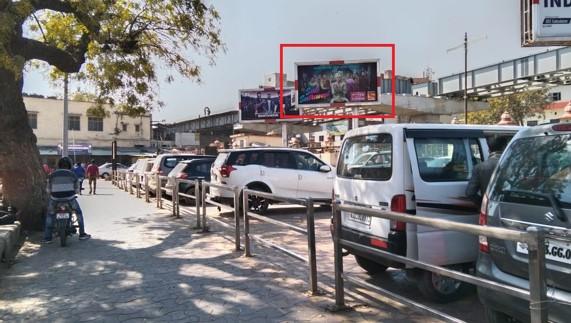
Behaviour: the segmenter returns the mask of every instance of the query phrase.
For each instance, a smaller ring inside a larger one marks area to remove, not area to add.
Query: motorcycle
[[[67,237],[76,233],[78,225],[76,211],[72,208],[72,204],[70,202],[76,198],[74,195],[73,197],[61,199],[56,199],[52,198],[54,205],[54,212],[50,215],[53,217],[52,220],[55,235],[59,236],[60,244],[63,248],[67,243]]]

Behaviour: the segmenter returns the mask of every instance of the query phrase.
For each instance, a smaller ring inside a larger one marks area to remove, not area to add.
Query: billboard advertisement
[[[522,4],[521,8],[522,12],[522,40],[524,46],[542,46],[571,45],[571,0],[522,0]]]
[[[273,89],[264,89],[242,90],[240,92],[240,103],[239,107],[240,111],[241,121],[255,121],[274,120],[280,118],[280,111],[279,107],[280,97],[280,91],[272,88]],[[290,89],[284,89],[284,114],[289,115],[299,115],[299,111],[295,106],[294,92]]]
[[[342,103],[348,105],[359,105],[375,103],[379,102],[378,83],[378,60],[370,60],[366,61],[360,61],[336,63],[329,62],[324,64],[314,63],[300,63],[296,64],[296,69],[298,84],[298,106],[328,106],[335,103]]]

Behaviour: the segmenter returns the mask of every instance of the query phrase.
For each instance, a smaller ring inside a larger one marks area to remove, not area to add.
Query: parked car
[[[486,126],[411,124],[394,124],[370,126],[351,130],[345,135],[337,165],[337,174],[334,187],[334,196],[344,204],[374,208],[422,216],[476,224],[478,220],[478,206],[463,196],[474,166],[488,158],[489,153],[486,138],[490,136],[513,136],[520,127],[502,126]],[[342,212],[342,234],[344,239],[371,247],[436,265],[449,266],[464,271],[473,270],[477,256],[477,238],[472,235],[372,217],[366,215]],[[423,295],[433,300],[444,302],[456,299],[465,290],[464,283],[426,271],[411,269],[406,273],[417,279],[419,288]],[[393,262],[376,254],[347,248],[355,257],[358,264],[370,274],[374,274],[385,271],[388,267],[405,268],[403,264]]]
[[[238,149],[224,150],[220,152],[211,169],[211,182],[230,186],[247,187],[251,189],[272,193],[279,196],[304,198],[310,197],[317,201],[330,201],[335,173],[331,166],[309,152],[300,149],[280,148],[244,148]],[[211,188],[210,195],[213,199],[231,203],[233,198],[233,193],[226,190]],[[249,206],[259,212],[266,211],[271,201],[260,198],[253,198]]]
[[[208,158],[216,158],[216,156],[206,155],[184,154],[161,154],[156,157],[151,171],[154,175],[157,173],[162,176],[167,176],[172,170],[180,161],[193,159]],[[149,186],[153,193],[156,189],[156,177],[152,176],[149,182]],[[161,180],[161,187],[164,187],[166,184],[166,180]]]
[[[204,158],[188,160],[179,162],[175,168],[169,173],[166,185],[165,186],[167,196],[172,196],[176,178],[177,179],[195,180],[199,179],[207,181],[210,181],[210,169],[215,159],[216,157]],[[195,195],[195,188],[193,184],[183,182],[179,184],[179,192],[191,195]],[[191,204],[193,200],[186,197],[180,197],[180,202],[187,204]]]
[[[106,179],[110,177],[112,173],[112,163],[108,163],[110,162],[106,163],[105,163],[100,166],[99,167],[99,171],[100,177]],[[127,169],[128,167],[122,164],[118,163],[115,165],[117,166],[117,170]]]
[[[139,162],[137,167],[134,171],[134,176],[138,176],[139,180],[140,187],[144,189],[144,174],[147,173],[151,172],[151,170],[154,164],[154,158],[142,158],[144,159],[139,159],[138,162]],[[136,186],[136,180],[137,179],[133,178],[133,185]],[[151,195],[154,195],[154,190],[150,190]],[[149,177],[149,181],[150,183],[150,178],[153,178],[151,177],[153,176]]]
[[[567,322],[571,316],[571,166],[571,124],[552,124],[528,128],[517,134],[504,153],[491,180],[482,204],[480,224],[495,227],[524,230],[533,225],[548,232],[545,250],[546,257],[545,274],[550,301],[548,305],[548,320],[554,322]],[[479,256],[476,269],[478,276],[523,289],[529,289],[527,245],[493,238],[480,237]],[[479,298],[484,305],[487,317],[490,322],[504,322],[510,317],[525,322],[530,320],[529,302],[509,295],[478,287]]]

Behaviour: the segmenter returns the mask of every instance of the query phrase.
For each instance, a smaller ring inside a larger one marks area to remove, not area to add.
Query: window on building
[[[324,140],[324,136],[322,135],[320,136],[319,137],[319,142],[323,142]]]
[[[80,116],[72,115],[70,115],[68,119],[68,130],[79,131],[80,131]]]
[[[527,126],[535,126],[539,123],[538,122],[537,120],[532,120],[534,121],[527,121]]]
[[[103,130],[103,118],[97,117],[88,117],[88,130],[91,131],[98,131],[102,132]]]
[[[37,129],[37,114],[35,113],[28,113],[28,118],[29,126],[33,129]]]
[[[561,99],[561,92],[553,92],[549,94],[550,97],[552,101],[560,101]]]
[[[550,123],[552,124],[554,123],[558,123],[561,121],[558,119],[550,119]]]
[[[135,130],[137,133],[140,132],[140,125],[136,124],[135,126]]]
[[[122,131],[126,132],[127,130],[127,124],[126,123],[122,123]]]

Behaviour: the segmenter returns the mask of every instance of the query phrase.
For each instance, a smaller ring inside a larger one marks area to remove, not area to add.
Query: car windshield
[[[497,176],[490,193],[490,199],[529,204],[535,204],[549,206],[548,199],[534,198],[517,193],[522,191],[542,194],[546,196],[553,196],[565,208],[571,208],[571,134],[556,135],[526,138],[519,139],[510,146],[509,150],[505,152],[505,156],[499,166]]]
[[[375,134],[348,138],[344,143],[339,161],[338,176],[347,178],[377,180],[389,180],[392,175],[392,137],[388,134]]]

